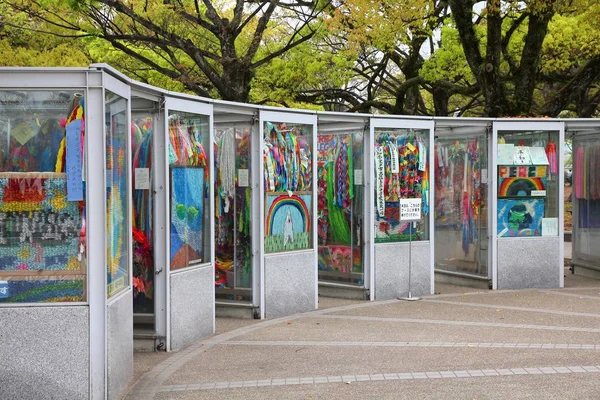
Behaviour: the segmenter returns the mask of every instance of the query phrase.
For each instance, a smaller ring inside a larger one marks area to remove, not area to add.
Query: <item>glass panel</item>
[[[572,178],[574,209],[573,221],[574,229],[573,252],[573,261],[588,263],[594,265],[600,264],[600,207],[600,169],[598,169],[598,160],[600,160],[600,138],[599,133],[592,136],[575,136],[573,143],[573,171]]]
[[[459,138],[437,138],[435,146],[435,257],[436,268],[473,274],[487,276],[487,219],[487,141],[485,131],[482,135]]]
[[[62,90],[58,91],[0,91],[0,303],[79,302],[86,300],[85,184],[83,180],[84,96],[73,91]]]
[[[169,111],[168,133],[169,137],[168,157],[170,178],[170,269],[175,270],[203,263],[210,262],[210,216],[208,211],[209,173],[210,152],[205,152],[204,144],[209,142],[209,116],[177,111]]]
[[[151,181],[154,173],[152,164],[154,129],[154,115],[147,113],[134,113],[132,117],[132,167],[134,172],[133,177],[133,248],[133,313],[154,313],[154,254],[153,231],[153,201]]]
[[[375,128],[375,151],[374,155],[375,175],[375,243],[381,243],[429,239],[428,215],[429,207],[428,149],[429,137],[429,129],[403,129]],[[400,199],[414,199],[421,199],[421,217],[415,224],[400,220]]]
[[[217,298],[222,299],[242,301],[252,301],[252,254],[251,231],[251,170],[250,153],[251,125],[247,124],[222,126],[215,128],[216,184],[215,224],[216,250],[216,258],[215,281]]]
[[[351,133],[319,133],[317,153],[318,195],[318,232],[319,280],[347,283],[359,285],[363,284],[362,240],[364,187],[362,186],[363,176],[362,170],[364,145],[362,130]]]
[[[111,297],[127,287],[129,283],[129,261],[128,252],[129,248],[128,217],[128,205],[129,201],[128,184],[129,169],[127,149],[130,130],[127,124],[127,100],[107,90],[105,96],[106,152],[107,217],[107,296]]]
[[[302,124],[291,124],[272,122],[265,122],[263,144],[264,157],[265,213],[265,253],[271,253],[312,248],[312,229],[310,225],[312,212],[312,140],[313,130],[312,125]]]
[[[557,151],[558,147],[559,131],[498,131],[498,137],[497,172],[498,182],[497,233],[498,237],[539,236],[558,236],[558,186],[561,156]]]

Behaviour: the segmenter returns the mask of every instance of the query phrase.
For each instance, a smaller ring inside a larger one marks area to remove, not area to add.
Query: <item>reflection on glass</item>
[[[573,143],[573,150],[572,154],[573,162],[572,182],[573,200],[573,261],[576,265],[579,261],[585,264],[598,265],[600,261],[600,171],[597,164],[600,159],[600,141],[599,132],[593,135],[585,136],[575,136]]]
[[[142,113],[132,115],[132,138],[133,196],[133,272],[133,307],[134,313],[154,313],[154,256],[152,216],[153,212],[153,203],[151,193],[151,185],[153,173],[152,162],[152,153],[154,132],[153,115]]]
[[[474,137],[462,138],[437,138],[435,146],[435,256],[436,268],[473,274],[487,276],[487,183],[483,182],[487,168],[487,142],[485,133]]]
[[[557,152],[559,136],[559,132],[555,131],[516,132],[512,131],[499,131],[498,136],[497,173],[498,185],[497,222],[497,237],[544,236],[558,236],[558,179],[560,156]]]
[[[128,252],[129,248],[128,217],[128,204],[129,200],[128,185],[129,168],[127,155],[128,137],[130,130],[127,124],[127,100],[107,90],[105,100],[106,146],[107,224],[107,294],[109,298],[129,286],[129,264]]]
[[[388,129],[376,128],[375,133],[375,151],[374,156],[375,178],[375,242],[380,243],[416,240],[429,240],[428,222],[429,218],[429,173],[428,156],[429,130],[423,129]],[[400,199],[421,199],[421,218],[413,224],[400,219]]]
[[[263,142],[265,198],[265,251],[269,253],[305,249],[312,248],[312,229],[310,225],[312,212],[312,126],[303,124],[290,124],[271,122],[265,122]]]
[[[209,143],[208,117],[191,113],[170,111],[168,127],[169,140],[168,157],[170,176],[170,269],[175,270],[210,261],[210,242],[209,238],[210,226],[210,218],[207,207],[209,168],[208,159],[204,147],[204,143]]]
[[[215,224],[216,250],[216,258],[215,281],[217,298],[240,301],[252,301],[252,260],[251,225],[251,191],[250,178],[251,174],[250,151],[251,128],[250,124],[223,126],[215,128],[216,182]]]
[[[85,226],[85,185],[83,181],[84,95],[66,90],[62,91],[0,91],[0,260],[0,303],[77,302],[85,301],[86,249]]]
[[[318,134],[317,162],[318,186],[318,254],[319,280],[348,283],[359,285],[363,285],[362,240],[364,190],[362,185],[363,139],[362,131],[353,133]]]

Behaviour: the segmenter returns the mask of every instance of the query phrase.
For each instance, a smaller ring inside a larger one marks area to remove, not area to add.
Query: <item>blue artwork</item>
[[[497,220],[498,226],[498,237],[541,236],[541,222],[544,215],[544,199],[498,199],[498,206]]]
[[[170,250],[171,270],[186,267],[193,263],[202,261],[203,232],[204,190],[204,168],[189,168],[172,168],[171,173],[170,237]]]
[[[84,285],[84,281],[80,279],[69,280],[63,279],[57,280],[11,280],[7,282],[6,289],[6,296],[0,295],[0,303],[21,303],[25,302],[29,303],[40,302],[62,302],[83,301]]]

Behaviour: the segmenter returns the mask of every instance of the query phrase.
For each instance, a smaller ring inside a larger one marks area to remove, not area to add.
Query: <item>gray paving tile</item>
[[[477,377],[485,376],[485,374],[480,370],[469,370],[466,372],[468,372],[470,376]]]
[[[497,372],[502,376],[507,376],[514,375],[514,373],[509,369],[498,369]]]
[[[599,368],[595,366],[582,366],[582,368],[586,370],[588,372],[600,372],[600,368]]]
[[[537,368],[525,368],[526,372],[532,375],[541,374],[542,374],[542,371]]]

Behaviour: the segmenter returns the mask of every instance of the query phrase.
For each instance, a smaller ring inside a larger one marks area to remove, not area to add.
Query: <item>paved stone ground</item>
[[[600,281],[573,276],[566,268],[565,289],[508,291],[489,291],[436,284],[437,295],[426,297],[417,302],[389,301],[372,303],[323,298],[317,311],[266,321],[217,319],[217,335],[176,353],[135,354],[136,381],[126,398],[135,399],[370,399],[600,399]]]

